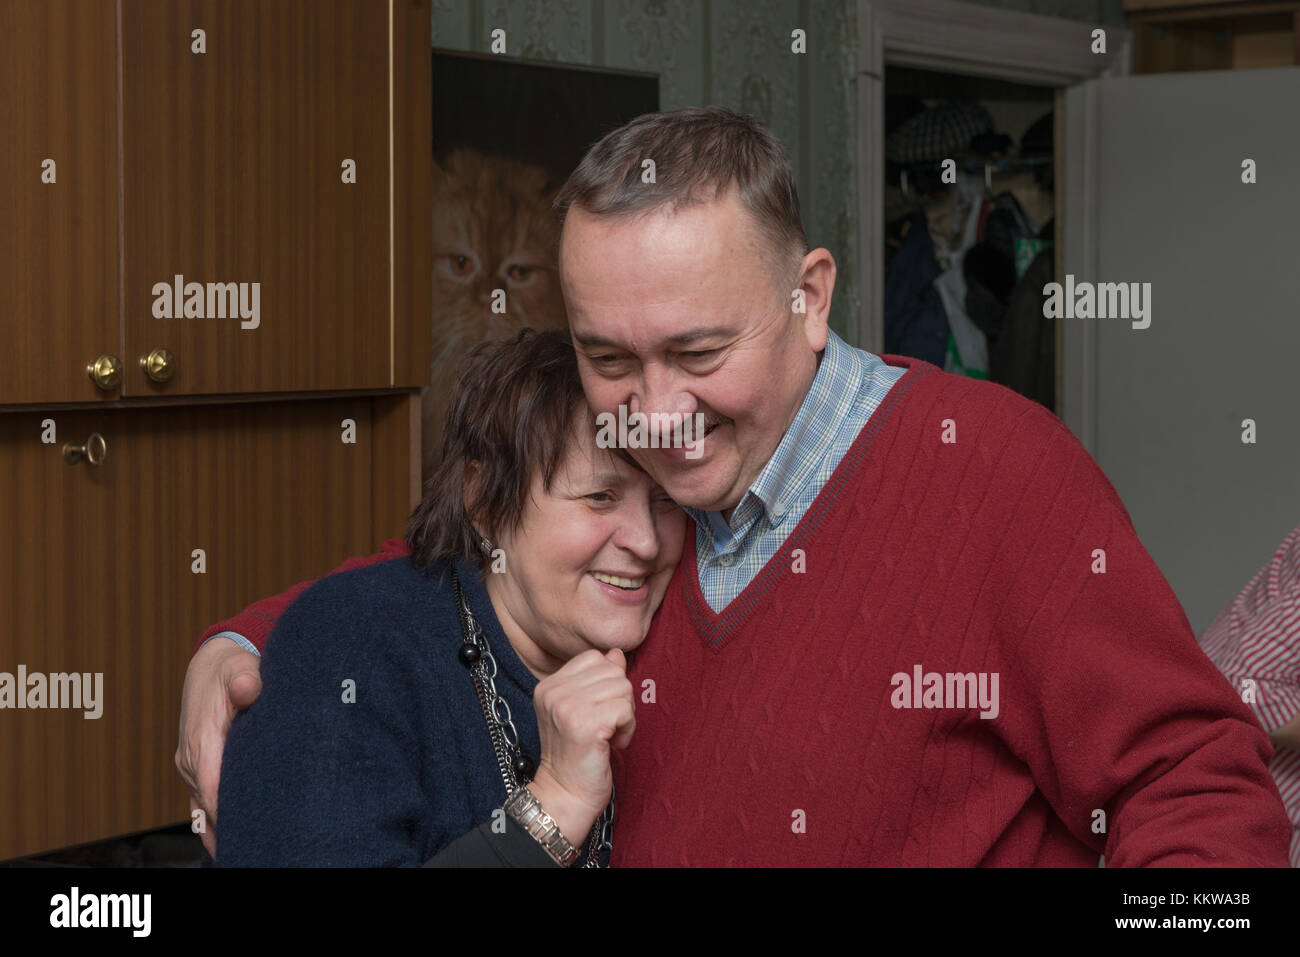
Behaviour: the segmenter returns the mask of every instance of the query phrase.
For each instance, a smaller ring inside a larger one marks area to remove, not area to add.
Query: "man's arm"
[[[1034,774],[1058,813],[1076,833],[1090,834],[1101,821],[1107,867],[1186,866],[1288,866],[1289,823],[1268,766],[1272,751],[1263,730],[1198,648],[1180,605],[1146,553],[1119,541],[1119,533],[1107,543],[1108,571],[1085,585],[1051,653],[1041,686],[1042,738],[1046,756]]]
[[[260,655],[264,649],[266,641],[280,616],[303,592],[319,579],[302,581],[281,593],[255,602],[231,618],[218,622],[207,629],[200,638],[195,648],[196,653],[208,640],[219,635],[242,637]],[[368,556],[351,557],[327,574],[337,574],[380,562],[410,555],[411,549],[403,539],[391,538],[383,543],[379,552]]]
[[[1104,851],[1107,866],[1286,866],[1291,829],[1268,766],[1272,751],[1263,729],[1199,648],[1179,601],[1140,541],[1118,496],[1086,451],[1058,424],[1056,434],[1037,436],[1020,453],[1026,460],[1004,474],[1033,476],[1040,489],[1005,540],[1017,573],[1000,617],[1008,626],[1001,660],[1004,721],[993,722],[1032,769],[1035,781],[1065,825],[1086,845]],[[1036,460],[1053,461],[1040,450],[1056,442],[1068,445],[1061,466],[1034,472]]]

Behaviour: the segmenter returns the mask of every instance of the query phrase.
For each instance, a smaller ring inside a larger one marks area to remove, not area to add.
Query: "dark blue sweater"
[[[262,666],[263,690],[254,705],[235,719],[227,739],[220,781],[217,834],[219,866],[419,866],[470,831],[489,832],[492,815],[507,797],[470,674],[457,658],[462,641],[450,573],[438,580],[442,565],[427,576],[405,557],[324,578],[303,593],[282,616],[268,642]],[[484,631],[498,665],[497,688],[510,707],[524,752],[536,762],[540,750],[531,696],[537,681],[512,650],[491,607],[479,570],[458,559],[459,577],[471,608]],[[355,682],[355,703],[344,702],[348,680]]]

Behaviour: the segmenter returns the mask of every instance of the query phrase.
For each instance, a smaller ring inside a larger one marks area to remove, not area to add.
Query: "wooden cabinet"
[[[14,375],[0,386],[0,405],[108,400],[138,396],[212,395],[417,387],[427,382],[431,301],[430,16],[427,4],[411,0],[377,3],[360,0],[121,0],[119,24],[113,4],[0,0],[0,74],[7,97],[0,128],[4,136],[0,281],[12,293],[0,320]],[[86,368],[102,355],[118,359],[119,376],[97,389]]]
[[[117,394],[97,389],[87,374],[87,365],[100,355],[119,353],[118,161],[116,119],[116,63],[113,4],[52,0],[36,3],[25,0],[0,0],[0,205],[0,289],[5,290],[0,312],[0,343],[8,369],[0,382],[0,403],[108,400]]]
[[[286,0],[258,4],[213,0],[127,0],[122,7],[125,288],[124,342],[127,365],[124,394],[222,393],[389,387],[391,316],[389,260],[390,187],[388,110],[372,108],[388,97],[388,23],[385,5],[344,0]],[[149,380],[137,361],[158,347],[174,354],[175,375],[162,385]]]
[[[307,401],[0,415],[0,525],[7,529],[9,572],[0,576],[0,634],[3,639],[2,672],[102,674],[101,717],[87,719],[84,708],[4,709],[0,722],[0,859],[184,820],[188,811],[185,790],[172,764],[182,683],[194,641],[206,626],[275,588],[320,575],[348,555],[368,553],[412,503],[414,488],[388,512],[368,507],[392,488],[375,489],[376,459],[393,460],[383,449],[396,445],[404,415],[408,443],[418,399],[357,397]],[[99,464],[66,461],[64,444],[80,445],[97,433],[108,452]],[[344,420],[352,420],[356,442],[345,443]]]
[[[102,717],[87,719],[79,708],[0,708],[0,860],[186,820],[189,806],[173,763],[183,676],[196,638],[208,624],[401,533],[420,488],[420,387],[428,383],[431,310],[431,16],[427,0],[0,0],[0,284],[6,291],[0,334],[9,370],[0,390],[0,674],[102,674]],[[96,434],[108,453],[99,464],[65,459],[64,445],[83,446]],[[108,355],[117,358],[116,380],[97,388],[87,366]],[[183,277],[171,318],[161,315],[159,284],[173,287]]]
[[[1125,0],[1124,7],[1133,36],[1133,74],[1281,67],[1300,64],[1300,3],[1295,0]]]

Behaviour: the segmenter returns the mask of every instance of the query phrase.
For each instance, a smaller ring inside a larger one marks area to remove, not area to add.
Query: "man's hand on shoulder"
[[[209,854],[216,856],[217,801],[222,758],[227,734],[236,713],[249,707],[261,693],[260,659],[227,638],[218,636],[208,641],[193,657],[187,669],[181,705],[178,748],[175,757],[176,766],[189,791],[191,811],[201,809],[205,818],[200,837]]]

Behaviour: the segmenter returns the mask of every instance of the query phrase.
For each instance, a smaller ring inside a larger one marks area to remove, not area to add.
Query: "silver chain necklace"
[[[523,754],[509,705],[497,690],[495,682],[498,670],[484,633],[469,607],[456,572],[453,567],[452,581],[460,612],[463,643],[459,658],[469,669],[492,742],[497,762],[508,796],[532,777],[532,762]],[[614,796],[612,792],[610,802],[593,825],[586,844],[585,868],[599,868],[600,853],[612,850],[612,833],[614,810]]]

